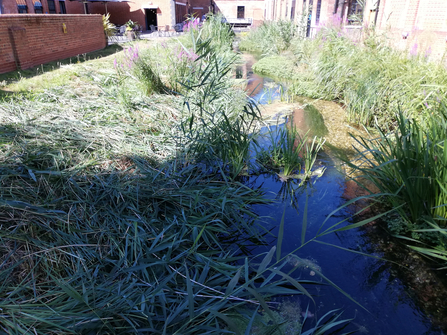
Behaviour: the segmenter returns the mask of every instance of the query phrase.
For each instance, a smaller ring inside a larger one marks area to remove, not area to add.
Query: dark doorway
[[[237,6],[237,18],[245,18],[245,7],[243,6]]]
[[[155,9],[145,9],[146,23],[146,30],[150,30],[150,25],[157,27],[157,10]]]

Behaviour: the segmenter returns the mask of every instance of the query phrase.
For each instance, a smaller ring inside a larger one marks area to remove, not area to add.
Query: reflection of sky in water
[[[255,86],[253,89],[255,91],[246,91],[254,101],[259,104],[267,104],[272,102],[281,98],[281,89],[282,89],[281,85],[276,83],[272,80],[268,78],[261,77],[262,79],[262,86],[257,86],[263,88],[257,90]],[[258,85],[261,85],[259,82]]]
[[[245,57],[243,57],[246,61],[244,65],[236,67],[234,75],[235,79],[247,79],[247,84],[245,90],[250,97],[258,104],[267,104],[272,102],[281,98],[281,90],[285,91],[286,87],[277,83],[273,80],[267,77],[262,76],[254,73],[252,69],[252,66],[256,60],[255,58],[245,53]]]
[[[286,272],[295,268],[292,277],[303,280],[323,281],[313,270],[321,268],[322,273],[369,311],[366,311],[329,285],[313,285],[307,288],[315,297],[316,307],[310,302],[309,311],[319,317],[331,310],[341,308],[344,312],[342,318],[354,318],[353,322],[344,330],[358,330],[358,334],[367,331],[371,334],[415,334],[436,334],[430,331],[430,322],[414,305],[399,280],[390,275],[387,264],[382,261],[339,249],[333,246],[313,242],[300,248],[306,195],[308,200],[306,241],[327,228],[349,217],[349,210],[338,211],[328,219],[329,214],[341,206],[346,201],[342,198],[345,188],[345,180],[342,174],[333,167],[333,162],[328,156],[320,160],[328,168],[323,176],[305,189],[299,189],[297,184],[279,182],[277,177],[268,175],[254,176],[249,179],[256,186],[262,186],[268,197],[275,200],[275,205],[259,205],[254,207],[258,214],[269,219],[265,219],[264,226],[277,236],[281,218],[285,210],[284,238],[282,245],[282,257],[293,252],[299,259],[289,257]],[[319,241],[368,254],[373,252],[367,240],[359,230],[349,230],[318,237]],[[276,240],[272,239],[270,247],[257,247],[254,253],[269,251],[272,245],[276,245]],[[309,301],[301,297],[301,308],[305,309]],[[290,193],[294,188],[295,192],[292,200]],[[260,140],[261,145],[265,145],[266,141]],[[320,227],[325,220],[324,228]]]

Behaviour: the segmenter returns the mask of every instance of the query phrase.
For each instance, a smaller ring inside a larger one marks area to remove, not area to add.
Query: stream
[[[447,323],[445,319],[445,293],[424,297],[427,288],[438,284],[438,277],[423,271],[417,275],[419,282],[408,278],[408,272],[413,272],[407,262],[416,256],[409,256],[406,248],[386,250],[392,244],[374,225],[327,234],[302,246],[302,237],[306,241],[313,239],[318,233],[338,223],[338,228],[354,222],[348,218],[359,208],[351,206],[336,210],[359,193],[355,183],[348,180],[340,168],[340,163],[335,157],[333,149],[320,154],[316,166],[327,168],[322,176],[311,180],[306,187],[299,187],[297,181],[282,182],[276,175],[264,174],[249,177],[248,183],[252,187],[262,187],[267,197],[275,201],[275,205],[258,205],[253,208],[263,218],[262,225],[278,237],[281,220],[284,214],[284,230],[281,252],[282,258],[291,253],[287,258],[288,265],[282,271],[294,270],[291,275],[298,279],[318,283],[305,286],[314,297],[315,304],[303,295],[278,299],[279,307],[301,319],[307,317],[305,329],[315,325],[317,319],[333,310],[344,311],[340,319],[353,319],[340,333],[353,331],[357,334],[400,334],[404,335],[441,334]],[[247,91],[259,104],[264,117],[272,119],[279,114],[292,114],[295,125],[304,132],[309,131],[319,134],[323,131],[331,146],[349,154],[353,143],[347,132],[359,134],[359,130],[351,127],[345,123],[343,109],[335,103],[308,99],[292,103],[277,102],[283,91],[282,85],[271,79],[254,74],[251,67],[256,60],[252,55],[244,54],[245,64],[236,69],[236,78],[247,79]],[[252,250],[252,254],[265,253],[277,244],[277,238],[270,237],[268,246],[260,246]],[[302,106],[311,102],[321,114],[317,117],[304,113]],[[261,138],[260,145],[268,145],[268,141]],[[381,257],[389,259],[393,262],[384,261]],[[303,236],[303,225],[307,226]],[[361,254],[374,256],[368,257]]]

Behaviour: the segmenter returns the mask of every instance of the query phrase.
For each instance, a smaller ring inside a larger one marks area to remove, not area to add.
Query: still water
[[[297,279],[317,282],[319,284],[305,286],[314,297],[315,304],[303,296],[295,297],[286,301],[293,304],[298,318],[308,317],[309,325],[315,325],[316,320],[332,310],[337,309],[343,312],[342,319],[353,319],[340,333],[354,331],[358,334],[400,334],[404,335],[442,334],[433,321],[421,308],[411,287],[399,277],[396,268],[402,267],[397,258],[395,263],[378,259],[384,255],[376,243],[372,242],[368,230],[363,228],[334,232],[315,238],[317,234],[338,223],[337,228],[353,223],[350,218],[357,209],[350,206],[337,210],[352,197],[352,184],[348,183],[344,173],[340,172],[339,165],[332,154],[322,153],[317,164],[317,168],[326,167],[325,173],[319,178],[314,179],[304,187],[299,187],[296,181],[283,182],[275,175],[268,174],[250,177],[249,184],[255,187],[262,187],[268,197],[275,201],[274,205],[255,205],[256,212],[263,217],[262,224],[278,237],[281,218],[284,214],[284,236],[281,249],[283,257],[290,254],[286,271],[294,269],[292,276]],[[270,79],[253,74],[251,70],[252,62],[247,62],[245,72],[249,85],[247,89],[261,104],[271,102],[271,89],[279,86]],[[272,237],[269,246],[257,247],[255,254],[269,251],[278,241]],[[303,223],[306,223],[305,241],[315,240],[302,246]],[[312,121],[306,120],[302,123],[311,128]],[[332,131],[330,124],[326,124],[328,133]],[[268,145],[268,141],[261,140],[260,145]]]

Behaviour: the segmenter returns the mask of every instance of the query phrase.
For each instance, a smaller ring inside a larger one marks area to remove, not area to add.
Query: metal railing
[[[232,25],[251,25],[253,21],[253,19],[251,18],[226,18],[227,23],[228,23]]]

